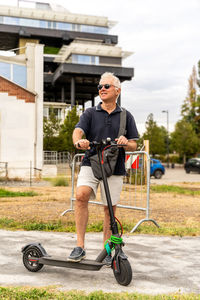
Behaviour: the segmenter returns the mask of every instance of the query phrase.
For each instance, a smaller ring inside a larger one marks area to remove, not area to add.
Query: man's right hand
[[[89,144],[91,143],[86,139],[81,139],[77,141],[76,141],[75,146],[78,150],[79,149],[85,150],[90,149]]]

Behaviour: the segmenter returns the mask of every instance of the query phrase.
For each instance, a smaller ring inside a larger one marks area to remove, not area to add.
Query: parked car
[[[151,158],[150,163],[150,176],[154,176],[157,179],[161,179],[162,175],[165,174],[165,168],[160,161],[161,160]]]
[[[186,173],[195,172],[196,172],[200,173],[200,158],[192,158],[188,160],[184,165],[184,166]]]

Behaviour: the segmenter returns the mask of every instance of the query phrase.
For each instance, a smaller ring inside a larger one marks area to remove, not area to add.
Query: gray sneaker
[[[70,255],[67,259],[67,261],[75,262],[79,262],[80,261],[86,257],[86,254],[85,250],[80,247],[75,247],[72,251]]]
[[[104,263],[106,267],[111,267],[112,260],[112,256],[110,255],[108,255],[104,258],[103,263]]]

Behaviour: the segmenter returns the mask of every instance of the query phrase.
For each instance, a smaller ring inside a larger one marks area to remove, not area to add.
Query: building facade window
[[[67,30],[71,31],[72,29],[72,24],[68,23],[61,22],[57,22],[57,29],[62,30]]]
[[[10,64],[8,63],[0,62],[0,75],[10,80],[11,80],[11,71]]]
[[[4,16],[0,16],[0,22],[1,24],[14,25],[26,26],[40,28],[45,28],[63,30],[77,31],[84,32],[100,34],[108,34],[108,28],[106,27],[89,25],[70,23],[51,21],[41,20],[35,19],[31,19],[14,17]]]
[[[25,66],[21,65],[13,64],[13,81],[17,84],[25,88],[27,87],[27,68]]]
[[[0,75],[8,79],[25,88],[27,87],[27,70],[26,66],[10,63],[0,62]]]
[[[54,114],[56,119],[59,120],[64,121],[65,116],[66,112],[65,110],[67,109],[63,108],[49,107],[48,107],[44,107],[43,110],[43,117],[48,120],[51,114]]]
[[[108,34],[108,28],[106,27],[95,26],[89,25],[81,25],[81,31],[91,33],[104,34]]]
[[[97,56],[84,55],[76,54],[72,54],[72,63],[84,64],[88,64],[99,65],[99,57]]]

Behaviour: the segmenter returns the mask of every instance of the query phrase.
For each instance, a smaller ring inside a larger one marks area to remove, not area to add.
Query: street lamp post
[[[167,110],[163,110],[162,113],[166,113],[167,115],[167,168],[169,168],[169,111]]]

